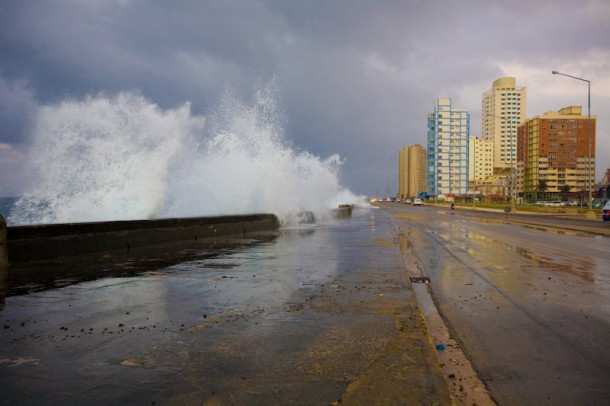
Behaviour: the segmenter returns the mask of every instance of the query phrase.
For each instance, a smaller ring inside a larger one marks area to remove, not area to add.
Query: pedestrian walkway
[[[77,279],[83,262],[32,265],[26,271],[46,277],[46,289],[6,298],[0,317],[0,390],[5,404],[153,404],[157,405],[192,404],[227,405],[237,404],[448,405],[455,404],[435,347],[397,247],[397,239],[388,216],[375,209],[355,210],[353,217],[314,227],[281,231],[276,239],[206,245],[201,241],[155,249],[155,257],[136,258],[135,248],[118,259],[109,255],[96,275],[89,264],[85,280]],[[48,280],[53,274],[62,280]]]

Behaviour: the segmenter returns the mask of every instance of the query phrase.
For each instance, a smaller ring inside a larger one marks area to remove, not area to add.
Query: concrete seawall
[[[0,215],[0,272],[8,266],[8,258],[6,240],[7,235],[6,234],[7,229],[6,228],[6,222],[2,215]]]
[[[229,216],[123,221],[38,225],[8,227],[5,234],[1,232],[2,223],[0,220],[0,267],[3,260],[2,252],[4,235],[6,240],[5,260],[13,263],[109,251],[124,250],[164,243],[233,236],[246,237],[253,233],[277,230],[280,226],[276,216],[271,214],[254,214]]]

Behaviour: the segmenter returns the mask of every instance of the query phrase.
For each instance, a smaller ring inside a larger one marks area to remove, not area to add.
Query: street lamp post
[[[588,127],[587,132],[588,132],[587,171],[587,177],[586,182],[588,191],[589,203],[588,202],[589,211],[592,212],[592,189],[590,179],[591,181],[591,120],[590,109],[591,91],[590,93],[591,84],[590,80],[585,79],[578,77],[573,76],[555,71],[552,71],[552,74],[565,76],[571,78],[582,81],[587,82],[588,86]]]
[[[516,182],[513,164],[514,157],[513,154],[514,142],[513,144],[512,125],[512,119],[508,121],[505,117],[497,116],[491,114],[487,114],[487,116],[497,118],[504,121],[505,123],[508,122],[509,131],[510,139],[510,152],[511,156],[510,159],[511,167],[510,182],[510,186],[511,206],[513,210],[515,209],[516,191]],[[516,139],[516,133],[515,135],[515,141]]]

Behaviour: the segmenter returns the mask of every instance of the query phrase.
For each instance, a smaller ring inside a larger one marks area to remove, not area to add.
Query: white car
[[[411,199],[406,199],[405,202],[407,204],[412,204],[412,203]]]
[[[416,206],[421,206],[423,205],[423,201],[421,199],[417,198],[415,200],[414,198],[413,205]]]

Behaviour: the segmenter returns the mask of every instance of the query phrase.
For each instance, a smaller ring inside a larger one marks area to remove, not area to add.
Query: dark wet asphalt
[[[591,233],[590,222],[521,216],[519,223],[507,222],[502,216],[495,218],[465,210],[452,211],[446,207],[393,205],[387,204],[382,210],[391,215],[399,230],[399,241],[407,241],[417,258],[418,267],[432,280],[430,286],[438,307],[496,401],[501,405],[596,405],[607,404],[610,397],[610,264],[610,238]]]
[[[0,388],[2,404],[204,404],[208,405],[261,404],[446,404],[451,402],[447,384],[403,266],[389,217],[376,209],[355,210],[353,218],[305,228],[288,230],[258,240],[203,242],[154,248],[109,256],[85,257],[65,262],[33,264],[10,269],[0,321]]]

